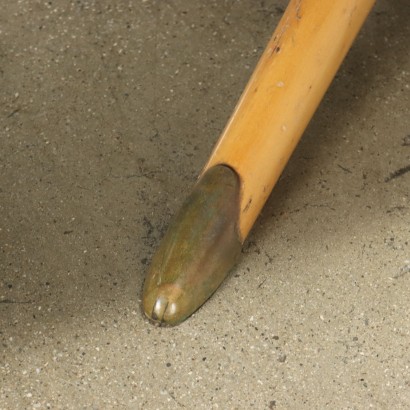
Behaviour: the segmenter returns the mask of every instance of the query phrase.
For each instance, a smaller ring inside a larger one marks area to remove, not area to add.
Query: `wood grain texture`
[[[241,180],[240,217],[239,223],[242,240],[247,236],[268,197],[343,60],[375,1],[373,0],[323,0],[291,0],[289,5],[260,60],[235,110],[205,167],[203,172],[217,164],[226,164],[236,170]]]

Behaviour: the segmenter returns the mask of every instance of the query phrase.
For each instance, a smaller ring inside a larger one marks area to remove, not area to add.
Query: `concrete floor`
[[[410,409],[410,189],[410,31],[410,4],[408,0],[379,1],[315,116],[246,243],[240,263],[215,296],[188,321],[176,328],[156,328],[145,320],[140,309],[141,289],[147,266],[172,214],[177,210],[207,158],[287,3],[282,0],[62,1],[0,0],[0,409],[250,409]]]

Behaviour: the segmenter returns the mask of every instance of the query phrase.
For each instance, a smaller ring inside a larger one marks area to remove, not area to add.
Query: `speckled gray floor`
[[[379,0],[246,243],[240,265],[213,298],[187,322],[174,329],[155,328],[142,317],[139,301],[145,271],[172,214],[177,210],[213,147],[286,4],[283,0],[62,1],[0,0],[0,409],[8,409],[322,409],[410,409],[410,172],[410,55],[409,0]]]

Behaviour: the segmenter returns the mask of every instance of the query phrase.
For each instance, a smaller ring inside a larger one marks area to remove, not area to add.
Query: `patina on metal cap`
[[[240,180],[235,171],[225,165],[216,165],[205,172],[195,186],[180,210],[171,223],[154,256],[144,284],[143,297],[143,310],[150,320],[163,325],[175,325],[183,321],[194,312],[215,292],[237,261],[242,245],[238,230],[240,193]]]

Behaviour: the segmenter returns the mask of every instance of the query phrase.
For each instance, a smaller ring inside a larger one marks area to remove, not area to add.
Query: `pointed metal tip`
[[[145,281],[143,293],[143,308],[146,316],[153,322],[160,325],[176,325],[182,322],[199,308],[213,293],[219,286],[237,261],[242,244],[238,229],[240,189],[240,180],[235,171],[225,165],[219,165],[210,169],[202,176],[170,225],[155,254]]]
[[[163,297],[159,297],[154,304],[153,309],[151,315],[152,320],[159,322],[163,322],[164,317],[169,303],[168,299],[167,299]]]
[[[159,325],[174,325],[179,323],[186,318],[182,315],[178,300],[182,292],[178,286],[170,284],[165,284],[154,289],[146,295],[143,301],[143,306],[145,314],[150,320]]]

